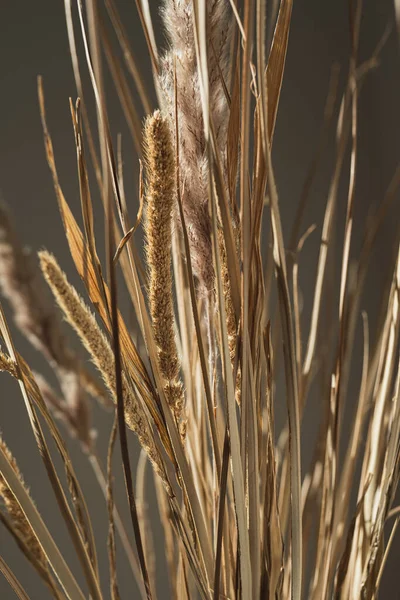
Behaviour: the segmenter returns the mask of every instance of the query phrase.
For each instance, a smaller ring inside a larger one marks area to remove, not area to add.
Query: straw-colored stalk
[[[235,369],[236,356],[237,334],[237,322],[233,302],[228,268],[226,248],[222,229],[218,229],[218,241],[221,260],[221,276],[223,287],[225,308],[230,357],[232,366]],[[236,400],[240,405],[241,393],[241,376],[239,364],[238,365],[235,393]]]

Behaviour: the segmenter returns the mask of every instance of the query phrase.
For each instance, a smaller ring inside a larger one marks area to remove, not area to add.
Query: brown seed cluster
[[[177,418],[181,418],[184,401],[183,387],[179,377],[180,363],[177,350],[174,327],[175,323],[173,304],[173,284],[171,268],[172,218],[175,196],[175,173],[174,156],[168,123],[158,110],[145,121],[143,140],[146,159],[146,220],[145,224],[146,242],[146,254],[149,276],[148,286],[150,310],[154,335],[158,350],[159,367],[165,382],[164,390],[169,403]]]

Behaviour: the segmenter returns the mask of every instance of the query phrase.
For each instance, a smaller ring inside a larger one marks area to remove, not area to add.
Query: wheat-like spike
[[[27,556],[33,565],[47,582],[52,586],[53,584],[47,560],[45,555],[34,533],[30,524],[15,497],[1,473],[0,474],[0,497],[10,520],[17,539],[28,553]],[[0,437],[0,446],[6,455],[15,473],[27,492],[29,493],[14,457],[11,453],[4,440]]]
[[[39,255],[41,268],[57,302],[63,312],[66,319],[78,334],[83,344],[90,354],[94,364],[101,374],[105,383],[116,403],[116,386],[114,362],[114,353],[106,337],[99,327],[93,314],[70,283],[56,261],[55,257],[46,251],[41,251]],[[168,487],[164,466],[160,455],[153,438],[150,424],[142,406],[129,385],[126,376],[122,372],[122,387],[125,411],[125,420],[128,427],[136,433],[142,446],[148,455],[154,467]]]
[[[56,372],[66,401],[65,410],[69,412],[72,419],[80,418],[80,437],[86,444],[90,441],[90,415],[85,391],[90,390],[97,398],[104,392],[91,375],[81,365],[79,359],[69,347],[62,329],[60,316],[55,309],[39,269],[30,252],[22,246],[15,231],[7,208],[0,201],[0,291],[7,298],[13,310],[15,322],[21,331],[33,345],[37,349],[44,355]]]
[[[199,290],[209,295],[214,289],[214,274],[211,237],[211,224],[208,206],[207,163],[200,89],[200,83],[196,57],[193,22],[193,2],[189,0],[165,0],[163,12],[164,23],[171,47],[161,61],[161,71],[160,82],[171,123],[175,123],[175,95],[174,84],[176,72],[178,104],[180,171],[183,208],[188,231],[193,269],[199,284]],[[229,0],[207,0],[208,29],[208,64],[210,99],[210,112],[216,131],[218,150],[224,163],[226,155],[226,141],[229,112],[221,76],[228,82],[228,54],[232,32]]]
[[[179,377],[180,363],[177,350],[175,335],[175,320],[173,306],[173,284],[171,268],[172,227],[172,216],[175,197],[175,176],[174,155],[168,122],[158,110],[146,119],[143,134],[143,142],[146,159],[146,216],[145,223],[146,245],[146,254],[149,276],[148,287],[150,310],[154,335],[158,350],[158,357],[160,372],[165,381],[164,390],[169,403],[177,419],[181,418],[184,401],[183,387]]]

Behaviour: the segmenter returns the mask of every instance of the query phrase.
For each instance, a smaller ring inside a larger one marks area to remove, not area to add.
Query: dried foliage
[[[371,331],[367,313],[361,311],[374,243],[399,189],[400,172],[398,168],[374,216],[365,223],[360,253],[353,250],[352,231],[363,226],[355,217],[359,97],[363,81],[377,61],[382,44],[365,64],[358,61],[362,2],[350,2],[351,55],[339,110],[331,92],[327,101],[325,136],[336,113],[336,157],[326,202],[308,324],[303,313],[301,290],[304,243],[318,224],[303,231],[302,218],[318,159],[309,172],[289,243],[285,241],[271,151],[290,32],[292,0],[280,0],[276,20],[268,18],[265,0],[247,0],[239,7],[232,0],[165,0],[159,3],[166,35],[166,49],[158,52],[148,0],[135,2],[148,49],[159,107],[154,111],[115,1],[65,2],[68,35],[79,100],[71,105],[83,223],[80,228],[62,192],[47,122],[41,80],[39,94],[46,154],[71,255],[90,302],[90,309],[70,283],[52,253],[39,252],[41,272],[19,243],[5,208],[0,208],[0,287],[23,334],[44,354],[58,378],[61,390],[54,390],[41,374],[34,375],[14,346],[1,306],[0,328],[6,351],[0,351],[0,370],[7,371],[19,383],[37,445],[93,600],[105,599],[97,564],[97,551],[108,552],[111,599],[123,598],[117,538],[121,541],[142,599],[157,598],[157,569],[152,525],[162,527],[170,598],[180,599],[376,599],[400,515],[395,500],[399,481],[400,417],[400,236],[398,231],[393,262],[386,265],[388,282],[376,331]],[[86,597],[37,511],[8,448],[0,442],[1,521],[57,599]],[[135,224],[125,195],[122,144],[115,153],[105,98],[103,53],[119,97],[140,169]],[[104,496],[104,518],[108,520],[108,543],[96,545],[89,511],[67,449],[53,416],[67,424],[67,432],[78,439]],[[103,383],[116,407],[105,469],[101,463],[90,427],[87,393],[108,402]],[[316,388],[320,399],[319,429],[311,464],[302,472],[302,416]],[[120,515],[113,489],[113,452],[118,430],[134,538]],[[335,222],[339,201],[339,184],[349,171],[348,190],[339,279],[330,267],[335,255]],[[106,227],[106,263],[99,260],[93,220],[100,217],[90,174],[93,169],[104,211]],[[60,315],[73,327],[98,371],[100,383],[67,344]],[[40,413],[66,468],[68,495],[62,485],[36,412]],[[136,325],[130,332],[119,306],[121,270]],[[354,401],[348,387],[359,377],[354,357],[361,321],[363,354],[358,396]],[[141,449],[134,485],[128,445],[135,442],[124,426],[136,433]],[[148,515],[146,496],[150,473],[157,493],[158,521]],[[0,569],[19,598],[28,596],[3,558]],[[90,115],[80,73],[87,68],[97,111]],[[288,417],[281,432],[275,431],[274,408],[285,399]],[[143,248],[137,248],[139,224],[144,232]],[[349,436],[343,423],[354,410]],[[77,35],[83,43],[83,56],[77,55]],[[147,115],[140,133],[140,113]],[[55,302],[45,292],[49,283]],[[267,27],[273,34],[268,46]]]

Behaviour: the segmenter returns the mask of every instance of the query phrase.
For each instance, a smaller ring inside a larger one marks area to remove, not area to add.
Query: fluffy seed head
[[[106,337],[99,327],[94,316],[73,287],[67,280],[65,275],[59,266],[54,256],[44,251],[39,253],[41,268],[58,304],[62,310],[66,319],[76,331],[84,345],[90,354],[93,362],[101,374],[106,385],[110,391],[114,402],[116,402],[116,387],[114,361],[114,354]],[[155,469],[167,484],[165,470],[160,456],[153,439],[149,422],[142,406],[128,383],[126,376],[122,372],[122,383],[125,412],[125,420],[129,428],[136,433],[142,446],[147,453]]]
[[[214,274],[211,239],[211,223],[208,206],[208,171],[201,101],[199,74],[195,49],[193,2],[189,0],[165,0],[163,16],[170,47],[161,60],[160,84],[164,94],[164,101],[171,123],[175,124],[175,72],[177,84],[177,102],[179,126],[180,184],[183,191],[182,198],[184,214],[188,232],[193,269],[197,278],[200,292],[207,295],[214,291]],[[228,84],[229,71],[227,67],[232,31],[232,21],[229,0],[208,0],[206,4],[208,28],[207,37],[208,70],[210,89],[210,112],[216,132],[218,149],[222,162],[226,167],[226,143],[229,111],[221,77]]]
[[[146,245],[146,254],[149,276],[148,286],[150,310],[154,335],[158,350],[159,367],[165,382],[164,390],[169,403],[178,419],[183,407],[183,389],[179,377],[180,364],[176,344],[174,326],[175,322],[173,306],[173,285],[171,269],[172,225],[172,216],[175,198],[174,156],[168,122],[157,109],[146,121],[143,133],[143,140],[146,159],[146,218],[145,223]]]

